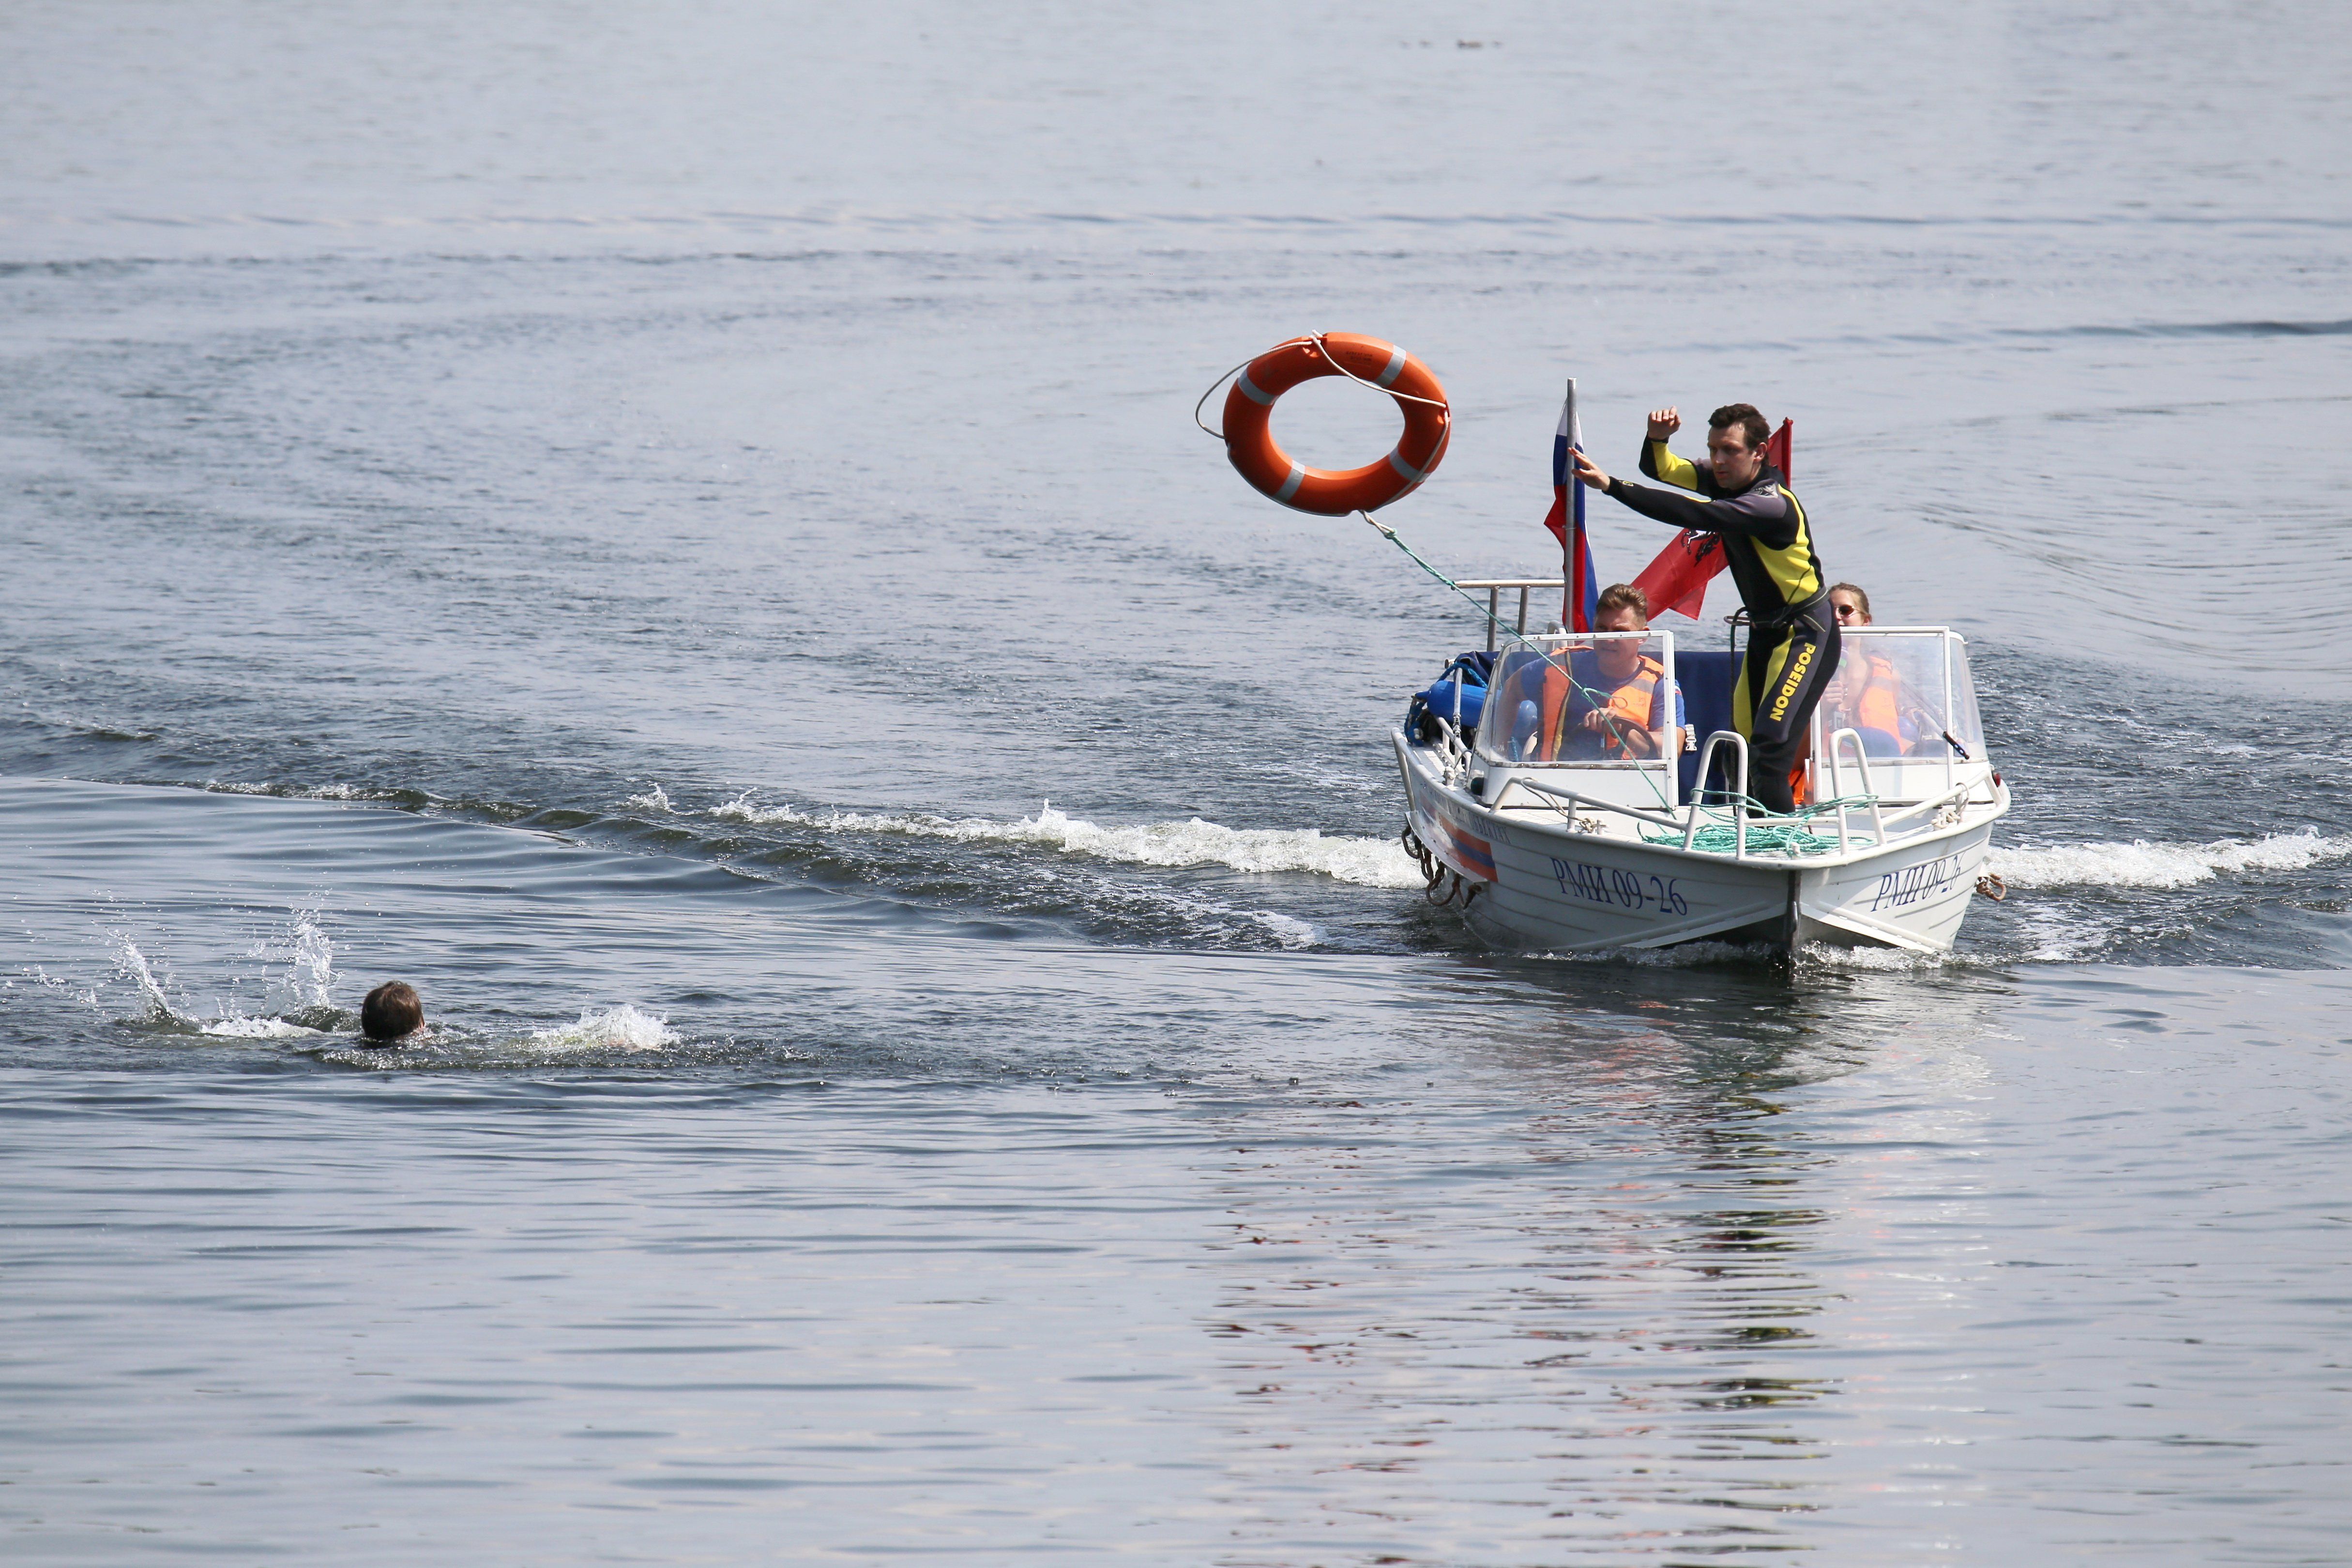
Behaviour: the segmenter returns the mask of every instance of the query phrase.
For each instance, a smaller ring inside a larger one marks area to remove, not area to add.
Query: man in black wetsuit
[[[1719,408],[1709,417],[1708,461],[1696,465],[1673,454],[1666,444],[1682,422],[1673,407],[1652,412],[1640,470],[1692,496],[1629,483],[1604,473],[1580,451],[1574,454],[1580,479],[1654,521],[1716,534],[1753,625],[1747,656],[1734,692],[1735,723],[1749,744],[1749,792],[1767,810],[1786,814],[1793,808],[1792,773],[1805,752],[1809,719],[1839,660],[1840,639],[1823,569],[1813,549],[1805,512],[1780,470],[1765,460],[1769,426],[1753,405],[1742,403]]]

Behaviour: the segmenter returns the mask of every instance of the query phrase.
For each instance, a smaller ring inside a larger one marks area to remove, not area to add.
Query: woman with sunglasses
[[[1900,721],[1900,681],[1893,663],[1879,653],[1868,650],[1866,638],[1863,649],[1849,651],[1824,697],[1825,733],[1847,727],[1857,731],[1868,755],[1901,755],[1906,748]],[[1867,593],[1856,584],[1842,583],[1830,587],[1829,599],[1842,632],[1871,625]]]

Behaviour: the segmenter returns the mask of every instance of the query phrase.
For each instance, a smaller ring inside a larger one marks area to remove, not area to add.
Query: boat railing
[[[1863,737],[1852,727],[1836,729],[1830,737],[1829,768],[1832,797],[1837,804],[1839,847],[1842,854],[1850,852],[1850,799],[1844,786],[1841,763],[1845,743],[1851,742],[1861,784],[1860,795],[1867,800],[1873,824],[1873,843],[1884,845],[1886,836],[1884,812],[1872,778],[1869,761]]]
[[[1517,590],[1516,633],[1521,637],[1527,636],[1531,591],[1541,589],[1561,590],[1564,586],[1563,579],[1463,580],[1456,585],[1465,590],[1485,590],[1486,595],[1486,652],[1497,651],[1502,596],[1507,591]]]
[[[1747,740],[1736,731],[1718,731],[1709,734],[1699,754],[1696,775],[1700,787],[1695,788],[1685,812],[1683,850],[1692,850],[1701,824],[1701,806],[1706,793],[1705,786],[1719,743],[1729,742],[1736,763],[1734,806],[1735,828],[1735,859],[1747,858],[1747,801],[1749,778],[1749,762]]]
[[[1612,812],[1663,827],[1680,828],[1685,823],[1681,816],[1592,796],[1515,773],[1509,775],[1493,805],[1500,809],[1510,788],[1522,789],[1551,801],[1557,810],[1560,805]]]
[[[1491,803],[1497,810],[1507,806],[1511,790],[1523,790],[1545,800],[1567,817],[1574,808],[1612,813],[1670,831],[1682,831],[1682,849],[1691,851],[1702,822],[1699,795],[1678,814],[1670,808],[1653,809],[1604,799],[1513,772]],[[1748,756],[1746,740],[1732,731],[1710,734],[1699,756],[1702,779],[1720,742],[1732,746],[1736,762],[1735,776],[1739,797],[1744,799],[1748,782]],[[1745,810],[1736,810],[1734,858],[1747,859],[1747,819]]]
[[[1970,793],[1990,774],[1964,780],[1934,796],[1890,813],[1884,809],[1872,789],[1866,751],[1859,735],[1847,729],[1832,737],[1833,749],[1850,741],[1858,758],[1863,792],[1859,798],[1840,796],[1837,854],[1853,854],[1855,831],[1847,816],[1866,803],[1872,820],[1871,848],[1885,847],[1890,841],[1934,825],[1934,815]],[[1706,825],[1701,791],[1679,812],[1652,809],[1608,800],[1515,773],[1508,774],[1490,805],[1497,810],[1507,807],[1513,789],[1538,796],[1565,817],[1580,809],[1612,813],[1658,827],[1682,831],[1681,850],[1693,852],[1701,828]],[[1743,862],[1750,858],[1746,805],[1749,762],[1747,740],[1735,731],[1722,731],[1709,735],[1700,753],[1701,778],[1706,777],[1718,746],[1728,747],[1735,804],[1732,813],[1733,859]],[[1825,848],[1801,849],[1784,844],[1769,852],[1778,858],[1798,858],[1829,852]],[[1454,766],[1467,767],[1469,755],[1442,720],[1441,730],[1462,758],[1458,764],[1448,755],[1449,782]],[[1842,782],[1836,749],[1832,757],[1832,780]],[[1898,826],[1923,816],[1929,819],[1912,829]]]
[[[1885,817],[1884,822],[1888,825],[1897,824],[1908,818],[1938,812],[1957,802],[1963,804],[1979,784],[1988,783],[1991,775],[1988,773],[1961,780],[1938,795],[1908,805]]]
[[[1439,737],[1438,747],[1442,781],[1450,786],[1468,773],[1473,761],[1473,753],[1463,739],[1456,721],[1441,714],[1433,714]]]

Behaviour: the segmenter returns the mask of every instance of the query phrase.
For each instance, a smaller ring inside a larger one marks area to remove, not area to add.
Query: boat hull
[[[1666,946],[1687,942],[1764,943],[1790,953],[1808,942],[1888,947],[1931,953],[1950,949],[1981,875],[1998,808],[1866,853],[1819,862],[1751,857],[1743,860],[1576,830],[1566,819],[1496,811],[1444,781],[1436,755],[1395,738],[1412,830],[1440,863],[1463,879],[1466,921],[1482,938],[1505,947],[1559,952]]]

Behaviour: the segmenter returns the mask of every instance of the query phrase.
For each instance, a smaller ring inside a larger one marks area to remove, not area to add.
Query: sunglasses
[[[1860,614],[1859,606],[1840,605],[1834,606],[1836,615],[1840,618],[1848,618]]]

